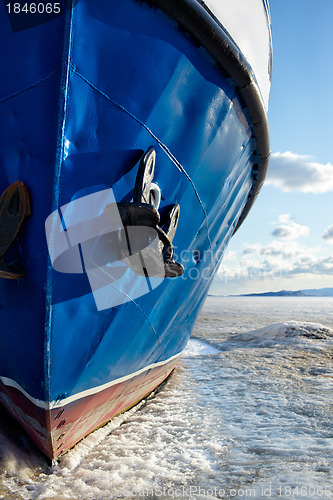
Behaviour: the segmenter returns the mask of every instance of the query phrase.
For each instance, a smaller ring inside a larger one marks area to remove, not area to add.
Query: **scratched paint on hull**
[[[125,411],[140,401],[162,383],[169,375],[174,368],[179,358],[180,354],[170,361],[148,369],[138,374],[129,375],[126,379],[114,384],[109,387],[77,399],[64,405],[59,404],[58,408],[54,403],[46,403],[42,407],[35,404],[14,385],[6,385],[0,380],[0,399],[8,410],[22,425],[39,448],[48,456],[54,458],[66,451],[91,432],[103,425],[116,415]]]

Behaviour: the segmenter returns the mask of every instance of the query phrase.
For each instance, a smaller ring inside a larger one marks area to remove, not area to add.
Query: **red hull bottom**
[[[49,458],[54,459],[72,447],[79,441],[93,431],[105,424],[115,416],[127,410],[137,403],[150,393],[164,381],[174,368],[178,360],[178,357],[164,365],[150,368],[143,372],[104,389],[66,404],[66,401],[61,402],[55,407],[50,404],[50,409],[42,408],[33,402],[17,388],[7,385],[0,380],[0,400],[11,414],[24,428],[38,447]]]

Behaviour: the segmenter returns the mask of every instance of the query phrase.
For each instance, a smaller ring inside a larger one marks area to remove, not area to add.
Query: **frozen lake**
[[[3,411],[0,415],[0,499],[75,499],[94,500],[116,498],[304,498],[333,498],[333,428],[332,423],[333,379],[333,298],[278,297],[228,298],[208,297],[187,348],[177,368],[162,389],[152,398],[90,435],[64,456],[58,464],[50,467],[21,430],[9,420]]]

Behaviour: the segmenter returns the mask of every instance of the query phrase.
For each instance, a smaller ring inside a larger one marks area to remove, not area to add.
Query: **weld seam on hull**
[[[267,115],[261,92],[251,66],[234,40],[203,2],[194,0],[155,0],[143,0],[149,5],[159,9],[172,19],[210,54],[224,73],[232,79],[238,88],[238,93],[242,101],[243,107],[247,109],[252,125],[253,134],[256,140],[256,152],[260,159],[257,165],[252,165],[257,168],[257,173],[253,169],[254,174],[253,183],[244,208],[233,234],[236,232],[247,216],[263,184],[268,167],[270,155],[269,130]]]
[[[139,306],[137,302],[122,290],[118,288],[111,283],[110,283],[113,288],[118,292],[126,297],[129,301],[135,305],[140,312],[145,318],[149,326],[155,335],[157,339],[157,342],[161,352],[162,356],[164,356],[164,354],[162,350],[161,343],[157,332],[149,319],[149,317],[141,307]]]
[[[27,87],[7,96],[4,98],[0,100],[0,104],[1,104],[9,100],[18,96],[19,95],[32,89],[51,78],[60,72],[60,68],[58,68],[58,69],[47,75],[40,80]]]
[[[69,8],[66,13],[65,22],[65,33],[63,49],[63,61],[61,69],[61,83],[59,104],[58,113],[58,121],[59,125],[57,139],[57,145],[54,172],[53,181],[52,208],[52,212],[58,209],[60,192],[61,173],[63,161],[65,125],[67,118],[67,107],[70,71],[70,64],[73,41],[72,31],[73,27],[72,21],[73,9]],[[49,258],[47,269],[46,288],[45,331],[46,334],[44,348],[46,355],[44,361],[44,368],[46,383],[46,391],[49,400],[50,394],[50,364],[48,360],[50,356],[51,336],[53,316],[53,306],[52,302],[53,288],[53,276],[51,263]],[[72,7],[72,0],[69,0],[71,5]]]
[[[207,237],[211,249],[212,243],[209,236],[209,227],[207,214],[199,194],[192,179],[186,170],[177,159],[171,152],[167,146],[160,141],[160,140],[147,125],[129,111],[124,107],[115,101],[109,96],[104,92],[99,89],[92,83],[81,74],[73,67],[72,69],[73,73],[81,79],[89,86],[94,90],[105,98],[110,102],[116,107],[125,113],[133,119],[145,129],[153,138],[159,144],[161,148],[175,165],[186,177],[190,183],[199,202],[204,215],[207,229]]]

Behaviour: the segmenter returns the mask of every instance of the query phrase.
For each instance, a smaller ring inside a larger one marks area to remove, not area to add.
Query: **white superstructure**
[[[268,8],[265,8],[264,0],[204,0],[207,6],[228,32],[236,43],[252,68],[260,90],[266,110],[267,110],[270,87],[271,44],[270,23]]]

